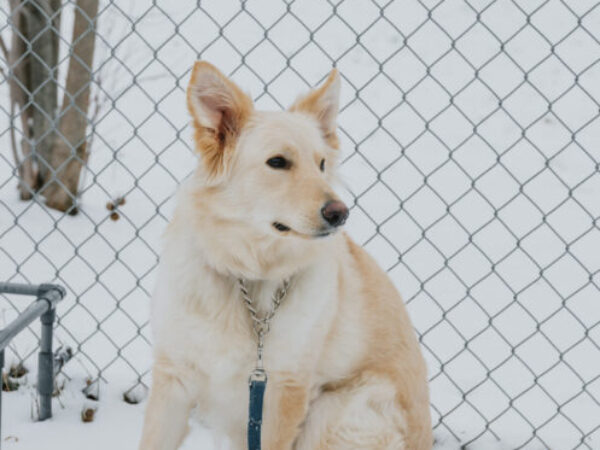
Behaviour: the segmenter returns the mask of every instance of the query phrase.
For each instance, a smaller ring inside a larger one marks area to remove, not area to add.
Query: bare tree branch
[[[10,134],[11,146],[14,160],[19,176],[22,181],[23,178],[23,167],[18,154],[16,138],[15,133],[14,120],[15,104],[11,100],[10,105]]]
[[[6,61],[8,61],[9,57],[9,54],[8,49],[1,35],[0,36],[0,48],[3,54]]]
[[[10,120],[11,134],[11,142],[15,163],[19,170],[20,180],[19,187],[21,199],[26,200],[30,199],[37,188],[38,175],[34,167],[34,159],[31,153],[30,139],[31,137],[32,109],[30,105],[31,79],[29,71],[31,55],[27,55],[27,42],[29,34],[28,22],[32,19],[25,4],[19,0],[10,0],[11,18],[13,30],[11,38],[11,47],[7,51],[7,60],[10,70],[8,79],[9,85],[11,116]],[[15,136],[16,129],[14,121],[17,113],[21,120],[21,130],[23,137],[21,141],[21,154],[23,158],[20,162],[18,157],[19,153],[17,140]]]

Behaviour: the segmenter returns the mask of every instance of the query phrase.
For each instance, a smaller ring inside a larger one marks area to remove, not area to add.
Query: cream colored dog
[[[389,279],[365,251],[339,230],[349,212],[332,190],[338,143],[336,131],[340,81],[335,69],[321,87],[298,99],[288,112],[261,112],[254,109],[252,100],[218,70],[206,62],[196,62],[187,93],[201,163],[195,174],[181,187],[174,217],[168,228],[152,308],[155,355],[152,390],[149,398],[140,450],[169,450],[178,448],[186,433],[188,418],[194,407],[205,424],[229,436],[234,449],[245,449],[248,407],[248,377],[255,365],[256,343],[251,317],[242,300],[238,279],[243,279],[261,315],[270,308],[272,295],[287,278],[291,284],[265,339],[264,363],[269,376],[263,413],[262,448],[266,450],[307,449],[430,449],[432,442],[426,367],[402,300]]]

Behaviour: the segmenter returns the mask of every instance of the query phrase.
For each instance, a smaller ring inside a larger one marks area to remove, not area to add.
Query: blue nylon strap
[[[263,408],[263,401],[266,384],[266,380],[251,380],[249,383],[250,387],[249,398],[249,416],[247,433],[248,443],[248,450],[261,450],[261,431]]]

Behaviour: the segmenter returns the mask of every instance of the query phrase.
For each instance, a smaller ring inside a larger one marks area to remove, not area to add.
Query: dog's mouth
[[[319,232],[315,234],[309,234],[303,233],[293,230],[288,226],[280,222],[273,222],[272,225],[275,229],[282,233],[287,233],[296,235],[301,237],[308,238],[317,238],[326,237],[334,233],[336,229],[324,230]]]
[[[279,222],[275,222],[272,224],[274,228],[281,232],[286,232],[291,230],[291,228]]]

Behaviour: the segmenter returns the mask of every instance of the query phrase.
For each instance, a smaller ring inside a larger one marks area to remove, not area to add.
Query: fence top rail
[[[0,351],[3,351],[14,337],[35,320],[47,312],[52,310],[56,305],[60,301],[65,297],[66,291],[62,286],[49,284],[31,285],[8,283],[0,283],[0,293],[22,295],[36,296],[36,301],[32,303],[13,321],[0,331]]]
[[[45,283],[37,285],[16,283],[0,282],[0,293],[7,294],[22,295],[35,296],[39,298],[43,297],[51,291],[56,291],[60,298],[61,299],[65,297],[66,293],[65,288],[59,285]]]

